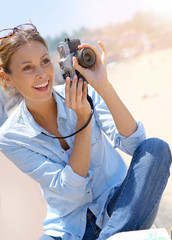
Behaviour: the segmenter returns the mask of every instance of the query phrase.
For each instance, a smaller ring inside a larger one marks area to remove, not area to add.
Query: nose
[[[38,66],[37,69],[36,73],[37,77],[37,78],[41,78],[46,76],[46,72],[44,68],[42,66]]]

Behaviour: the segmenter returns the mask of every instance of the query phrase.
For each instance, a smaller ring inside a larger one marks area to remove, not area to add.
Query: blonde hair
[[[40,42],[48,49],[47,43],[46,42],[37,31],[17,31],[13,36],[0,40],[0,71],[4,71],[5,73],[10,74],[11,72],[9,67],[10,63],[11,57],[16,51],[18,49],[23,45],[33,40]],[[9,87],[7,87],[7,85],[5,81],[0,74],[0,80],[1,84],[4,89],[4,90],[8,91]]]

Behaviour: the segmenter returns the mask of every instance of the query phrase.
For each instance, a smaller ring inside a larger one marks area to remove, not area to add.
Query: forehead
[[[48,51],[46,47],[45,47],[43,43],[36,41],[33,40],[21,46],[20,47],[20,48],[16,50],[14,54],[12,55],[11,60],[11,65],[14,62],[18,63],[24,60],[32,61],[34,59],[39,58],[48,53]]]

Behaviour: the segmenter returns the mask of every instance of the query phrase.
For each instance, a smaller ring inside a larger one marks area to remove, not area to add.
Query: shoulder
[[[2,150],[6,145],[6,148],[10,141],[10,139],[11,139],[14,134],[15,136],[16,130],[17,129],[21,119],[21,113],[19,105],[8,118],[2,126],[1,125],[0,132],[0,150]],[[19,130],[20,132],[22,131],[20,130]],[[17,142],[17,139],[16,140]]]
[[[19,122],[20,122],[22,114],[21,110],[21,106],[19,105],[11,114],[1,128],[1,131],[0,132],[3,133],[7,131],[16,127],[16,124],[17,126]]]
[[[22,139],[34,136],[38,131],[35,123],[32,117],[29,113],[25,107],[25,103],[22,101],[16,109],[14,110],[6,121],[2,126],[0,129],[0,150],[4,143],[5,142],[9,144],[13,144],[11,143],[17,144],[18,140],[22,141]]]

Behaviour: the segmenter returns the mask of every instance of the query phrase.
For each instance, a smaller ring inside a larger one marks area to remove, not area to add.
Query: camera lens
[[[90,62],[91,60],[91,55],[87,53],[84,55],[84,58],[86,62]]]
[[[75,55],[78,61],[81,66],[86,68],[90,68],[95,64],[96,60],[96,55],[94,51],[90,48],[84,48],[80,50],[77,50]]]

